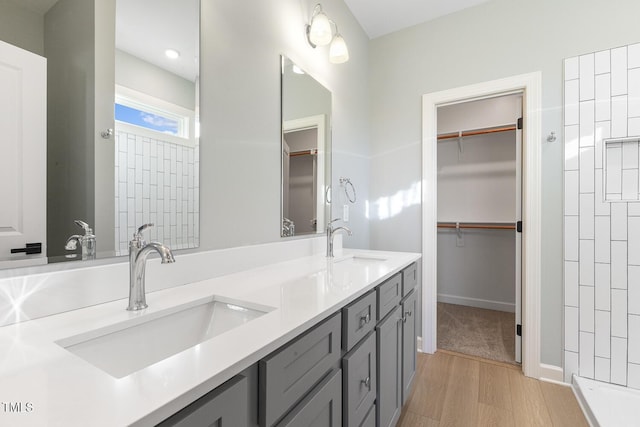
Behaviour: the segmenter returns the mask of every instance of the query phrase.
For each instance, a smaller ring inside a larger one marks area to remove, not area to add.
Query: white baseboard
[[[562,385],[570,385],[564,382],[564,374],[562,368],[554,365],[543,364],[541,363],[538,370],[538,378],[542,381],[554,383]]]
[[[438,293],[437,298],[438,302],[481,308],[514,313],[515,311],[515,304],[481,299],[442,294]]]

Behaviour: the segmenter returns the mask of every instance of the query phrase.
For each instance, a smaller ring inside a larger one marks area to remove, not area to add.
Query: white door
[[[40,56],[0,41],[0,141],[2,156],[0,156],[0,268],[14,267],[46,263],[46,59]],[[33,247],[39,243],[41,247],[41,253],[11,252],[25,248],[29,245]]]
[[[515,260],[516,264],[515,269],[515,361],[521,364],[522,360],[522,232],[517,230],[522,230],[522,155],[523,152],[522,147],[523,121],[521,118],[516,134],[516,207],[515,211],[517,224],[518,224],[515,235]],[[522,118],[522,107],[520,104],[520,115]]]

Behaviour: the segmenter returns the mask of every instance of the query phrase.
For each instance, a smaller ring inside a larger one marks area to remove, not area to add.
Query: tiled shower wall
[[[154,223],[154,227],[145,231],[145,240],[156,240],[168,245],[173,249],[193,248],[199,246],[199,151],[197,146],[193,148],[129,133],[123,130],[116,130],[115,135],[115,212],[115,245],[117,255],[128,254],[128,243],[137,227],[146,223]]]
[[[623,200],[638,200],[639,177],[638,170],[640,164],[638,142],[605,145],[604,139],[640,136],[640,43],[566,59],[564,65],[564,122],[565,126],[564,201],[564,363],[565,381],[571,381],[571,374],[640,389],[640,202]]]

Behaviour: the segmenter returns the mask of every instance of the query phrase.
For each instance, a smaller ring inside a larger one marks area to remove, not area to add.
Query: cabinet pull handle
[[[363,380],[361,380],[361,382],[365,387],[370,388],[370,377],[368,377]]]
[[[404,313],[404,317],[403,315],[400,320],[404,323],[406,323],[408,319],[409,318],[407,317],[412,315],[412,311],[407,311]]]
[[[360,321],[361,326],[369,323],[371,319],[371,317],[369,313],[364,316],[361,316]]]

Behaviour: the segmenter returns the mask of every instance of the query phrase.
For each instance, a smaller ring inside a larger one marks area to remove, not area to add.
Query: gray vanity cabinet
[[[397,304],[391,311],[376,327],[378,364],[377,365],[377,419],[376,426],[381,427],[395,426],[399,418],[402,404],[401,365],[402,350],[401,345],[401,324],[400,315],[401,307]]]
[[[343,410],[344,414],[343,419],[345,426],[354,427],[360,427],[367,417],[375,403],[377,391],[376,368],[377,370],[376,343],[376,334],[372,332],[347,354],[343,357]]]
[[[339,368],[342,353],[341,344],[341,313],[339,312],[312,328],[263,359],[259,363],[259,423],[261,427],[267,427],[273,425],[284,416],[320,382],[335,368]]]
[[[401,305],[402,313],[402,404],[406,403],[409,396],[415,375],[416,369],[417,347],[416,349],[417,311],[417,293],[414,289],[403,301]]]
[[[415,377],[417,350],[416,343],[417,315],[417,265],[413,263],[401,272],[382,284],[378,288],[378,306],[380,311],[388,310],[387,306],[392,306],[392,311],[376,326],[378,363],[377,372],[378,378],[376,427],[391,427],[395,426],[399,418],[402,406],[408,398]],[[379,298],[386,298],[382,303]]]
[[[408,397],[416,371],[417,284],[416,267],[414,263],[326,319],[315,325],[214,390],[159,424],[164,427],[174,426],[293,427],[394,427],[399,419],[402,406]]]
[[[277,424],[277,427],[342,427],[342,371],[338,369],[330,374],[289,413],[282,421]]]
[[[213,425],[236,426],[240,427],[249,425],[249,402],[247,397],[248,389],[248,379],[242,375],[237,375],[212,391],[208,393],[193,403],[159,424],[160,427],[167,427],[171,426],[180,427],[208,427]]]

